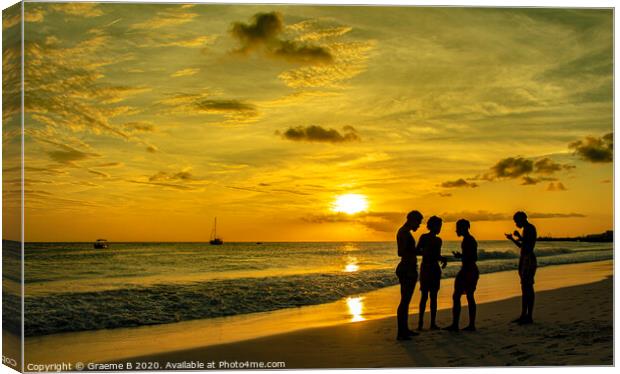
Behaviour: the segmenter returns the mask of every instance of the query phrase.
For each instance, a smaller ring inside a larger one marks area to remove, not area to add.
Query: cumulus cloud
[[[558,179],[551,177],[539,177],[523,176],[521,185],[535,185],[541,182],[546,181],[554,181]]]
[[[552,176],[552,175],[560,171],[574,169],[574,165],[558,163],[547,157],[535,160],[529,159],[522,157],[508,157],[501,160],[491,167],[490,171],[482,176],[482,179],[491,181],[497,179],[512,179],[521,178],[521,185],[535,185],[544,181],[555,181],[558,179]]]
[[[333,59],[331,53],[325,48],[320,46],[302,43],[294,40],[284,40],[279,37],[282,33],[284,29],[284,24],[282,15],[277,12],[271,12],[269,13],[259,13],[255,14],[250,23],[237,22],[233,23],[230,30],[232,36],[238,40],[241,45],[235,52],[246,54],[259,50],[263,51],[268,56],[306,64],[318,64],[331,63]]]
[[[347,126],[343,127],[343,131],[339,132],[338,130],[315,125],[311,125],[309,126],[303,126],[291,127],[282,133],[276,132],[277,135],[281,135],[283,138],[294,141],[320,142],[333,143],[339,143],[357,141],[362,140],[353,126]]]
[[[579,156],[583,160],[595,163],[607,163],[613,161],[613,133],[609,133],[599,138],[593,137],[587,137],[583,139],[575,141],[569,144],[569,149],[573,150],[575,154]]]
[[[576,167],[573,165],[557,163],[549,158],[543,158],[535,161],[534,166],[535,172],[541,174],[552,174],[558,171],[572,169]]]
[[[273,50],[273,55],[292,62],[299,62],[308,64],[319,63],[328,63],[332,62],[332,57],[329,51],[323,47],[308,45],[304,45],[291,41],[281,41],[280,45]]]
[[[294,69],[282,72],[278,77],[288,86],[294,88],[310,88],[321,87],[340,88],[343,82],[348,80],[366,71],[370,54],[376,45],[375,41],[368,41],[338,42],[331,42],[325,46],[330,52],[334,62],[330,64],[312,65],[307,65]]]
[[[467,182],[465,179],[461,178],[456,180],[443,182],[440,186],[446,188],[455,188],[468,187],[473,188],[478,187],[478,184],[477,184],[473,182]]]
[[[565,191],[567,190],[565,186],[560,182],[552,182],[548,185],[547,190],[548,191]]]
[[[495,165],[491,167],[491,174],[486,175],[488,179],[503,178],[517,178],[523,175],[533,172],[534,168],[534,161],[521,157],[508,157],[497,162]]]

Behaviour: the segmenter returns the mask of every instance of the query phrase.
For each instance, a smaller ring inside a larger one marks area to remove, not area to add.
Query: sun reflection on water
[[[347,300],[347,305],[349,310],[349,314],[352,316],[351,321],[352,322],[364,321],[366,319],[362,316],[363,310],[363,297],[348,297]]]
[[[358,265],[355,263],[350,263],[346,265],[344,271],[347,272],[355,272],[359,270],[359,265]]]

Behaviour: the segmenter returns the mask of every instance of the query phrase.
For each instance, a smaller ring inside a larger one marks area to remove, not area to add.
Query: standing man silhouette
[[[414,292],[415,286],[418,278],[417,265],[417,253],[416,244],[412,232],[418,229],[423,219],[422,215],[419,211],[415,210],[407,213],[407,220],[398,231],[396,236],[398,251],[398,256],[402,258],[396,269],[396,274],[400,282],[401,299],[397,311],[397,319],[398,327],[397,340],[411,340],[411,336],[419,335],[408,328],[408,315],[409,305]]]
[[[534,288],[534,278],[537,267],[537,261],[534,253],[534,249],[537,238],[537,232],[535,226],[528,221],[526,213],[522,211],[514,213],[513,219],[517,227],[522,229],[522,233],[516,230],[511,234],[505,234],[506,238],[512,241],[516,246],[520,248],[520,254],[518,272],[521,279],[522,299],[522,311],[520,317],[512,321],[521,325],[533,323],[533,311],[535,295]]]
[[[470,222],[465,219],[459,219],[456,224],[456,232],[458,236],[463,238],[461,245],[462,252],[453,252],[454,256],[461,259],[462,266],[456,277],[454,282],[453,305],[452,313],[453,315],[453,323],[444,329],[458,333],[461,308],[461,296],[465,294],[468,302],[469,322],[468,326],[463,329],[465,331],[476,331],[475,323],[477,306],[474,295],[479,277],[479,271],[476,264],[477,258],[477,242],[469,231],[470,227]]]

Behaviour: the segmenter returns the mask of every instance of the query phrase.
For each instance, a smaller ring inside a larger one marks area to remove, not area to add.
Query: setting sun
[[[338,196],[333,204],[332,210],[335,212],[340,212],[348,214],[353,214],[365,211],[368,209],[368,201],[364,195],[356,194],[347,194]]]

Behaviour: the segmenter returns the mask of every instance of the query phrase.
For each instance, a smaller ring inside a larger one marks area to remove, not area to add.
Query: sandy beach
[[[101,363],[150,362],[157,361],[163,369],[168,362],[182,365],[186,361],[284,361],[287,368],[427,367],[533,365],[612,365],[613,279],[613,261],[594,262],[541,267],[536,278],[537,295],[534,325],[520,327],[509,323],[520,311],[520,289],[516,270],[481,275],[476,295],[478,308],[477,332],[452,334],[444,331],[424,331],[412,341],[400,342],[395,340],[395,311],[399,298],[399,286],[388,287],[332,303],[222,318],[207,319],[159,325],[58,334],[25,338],[26,363],[42,364],[55,363],[60,356],[67,362]],[[439,298],[438,325],[445,326],[451,322],[451,296],[454,279],[443,279]],[[417,288],[410,309],[410,327],[417,327],[419,294]],[[467,319],[466,301],[464,297],[461,326],[465,326]],[[4,339],[11,338],[5,330]]]
[[[395,341],[395,322],[393,317],[304,330],[238,342],[143,356],[116,362],[135,361],[158,361],[163,368],[168,363],[182,363],[186,361],[230,361],[285,362],[287,368],[301,368],[428,367],[588,365],[613,365],[613,282],[611,261],[540,268],[537,280],[538,288],[561,287],[537,293],[534,325],[520,326],[509,323],[520,312],[520,298],[516,297],[500,301],[484,302],[492,297],[483,291],[488,284],[492,288],[499,286],[494,281],[513,274],[509,272],[485,275],[481,280],[478,313],[478,331],[453,333],[442,331],[424,331],[412,341]],[[451,319],[450,309],[442,309],[438,315],[438,323],[445,326]],[[449,290],[448,282],[444,282],[440,306],[445,308]],[[466,324],[467,313],[465,307],[461,322],[462,326]],[[410,325],[415,326],[416,316],[410,317]],[[571,285],[562,288],[562,283]],[[583,284],[573,285],[580,280]]]

